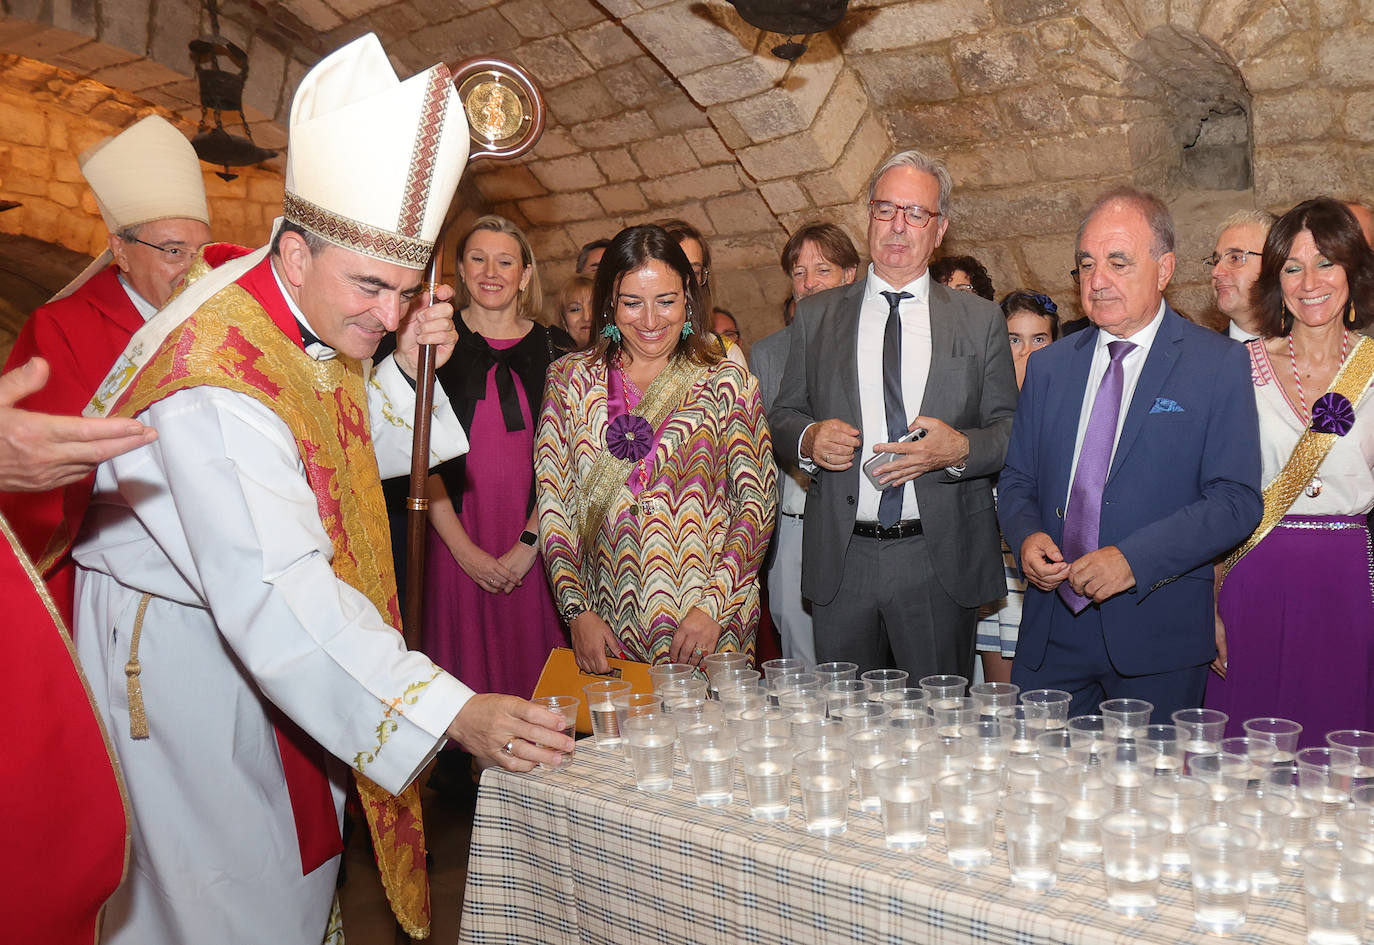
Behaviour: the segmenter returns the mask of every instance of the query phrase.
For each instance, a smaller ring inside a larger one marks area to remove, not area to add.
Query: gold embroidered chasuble
[[[369,425],[363,364],[343,356],[323,361],[312,359],[278,326],[264,308],[242,287],[233,283],[215,295],[169,335],[112,409],[110,415],[132,417],[168,396],[193,387],[214,386],[250,396],[275,413],[291,430],[318,506],[321,523],[333,546],[332,569],[339,580],[364,593],[392,627],[401,628],[389,529]],[[425,938],[429,932],[430,907],[419,786],[413,782],[401,795],[392,795],[365,777],[366,768],[397,726],[395,720],[438,673],[413,683],[386,704],[380,705],[375,744],[357,753],[352,762],[387,895],[397,919],[412,938]]]

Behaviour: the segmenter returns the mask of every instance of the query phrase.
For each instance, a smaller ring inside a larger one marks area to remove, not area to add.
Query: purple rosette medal
[[[611,420],[606,433],[607,447],[614,457],[623,461],[639,462],[647,456],[652,446],[654,432],[647,421],[642,417],[631,413],[624,413]]]
[[[1328,392],[1319,398],[1313,406],[1311,428],[1316,432],[1346,436],[1353,426],[1355,421],[1355,412],[1348,398],[1338,392]]]

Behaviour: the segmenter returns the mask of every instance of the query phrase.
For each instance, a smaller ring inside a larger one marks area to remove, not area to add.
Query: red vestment
[[[118,269],[111,265],[95,275],[68,297],[48,303],[36,309],[23,326],[4,369],[8,371],[40,355],[50,364],[50,378],[44,388],[15,405],[23,409],[50,414],[79,416],[136,330],[145,323],[117,278]],[[38,493],[0,493],[0,510],[9,520],[25,551],[34,562],[42,561],[65,517],[73,532],[58,539],[69,546],[89,501],[93,475],[67,488]],[[71,627],[75,568],[69,555],[65,555],[46,570],[47,585],[65,624]]]
[[[41,942],[56,945],[93,945],[101,908],[123,879],[128,847],[128,822],[123,788],[104,729],[67,634],[32,567],[7,527],[0,521],[0,590],[7,610],[0,634],[7,683],[0,691],[4,716],[13,722],[0,793],[0,810],[5,811],[4,854],[0,859],[0,926],[8,942]]]

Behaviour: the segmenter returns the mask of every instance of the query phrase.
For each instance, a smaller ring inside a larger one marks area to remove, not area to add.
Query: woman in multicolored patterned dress
[[[759,615],[758,570],[773,528],[776,472],[756,379],[707,343],[701,289],[681,248],[660,226],[640,226],[620,232],[605,253],[595,279],[591,347],[558,360],[550,369],[535,446],[540,542],[558,608],[570,628],[578,665],[588,671],[605,672],[607,655],[652,662],[675,661],[697,664],[708,653],[727,650],[752,652]]]

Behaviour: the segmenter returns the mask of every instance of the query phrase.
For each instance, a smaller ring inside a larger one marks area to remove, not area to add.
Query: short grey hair
[[[1112,203],[1124,204],[1138,211],[1145,218],[1152,235],[1150,250],[1152,258],[1159,259],[1164,255],[1175,251],[1176,242],[1174,222],[1167,206],[1161,199],[1149,192],[1132,186],[1120,186],[1112,189],[1101,195],[1093,204],[1081,221],[1078,229],[1075,246],[1081,244],[1083,233],[1092,218]]]
[[[1242,209],[1231,214],[1224,219],[1218,227],[1215,236],[1219,239],[1222,233],[1231,228],[1242,226],[1257,226],[1261,228],[1265,237],[1278,218],[1275,214],[1265,210],[1255,209]]]
[[[909,149],[890,156],[873,174],[868,184],[868,201],[875,199],[876,188],[880,179],[887,171],[900,166],[911,167],[930,175],[938,181],[939,189],[938,212],[947,219],[949,215],[949,203],[953,185],[952,177],[942,160],[930,156],[916,149]]]
[[[142,224],[125,225],[117,230],[116,237],[125,242],[133,242],[138,240]]]

